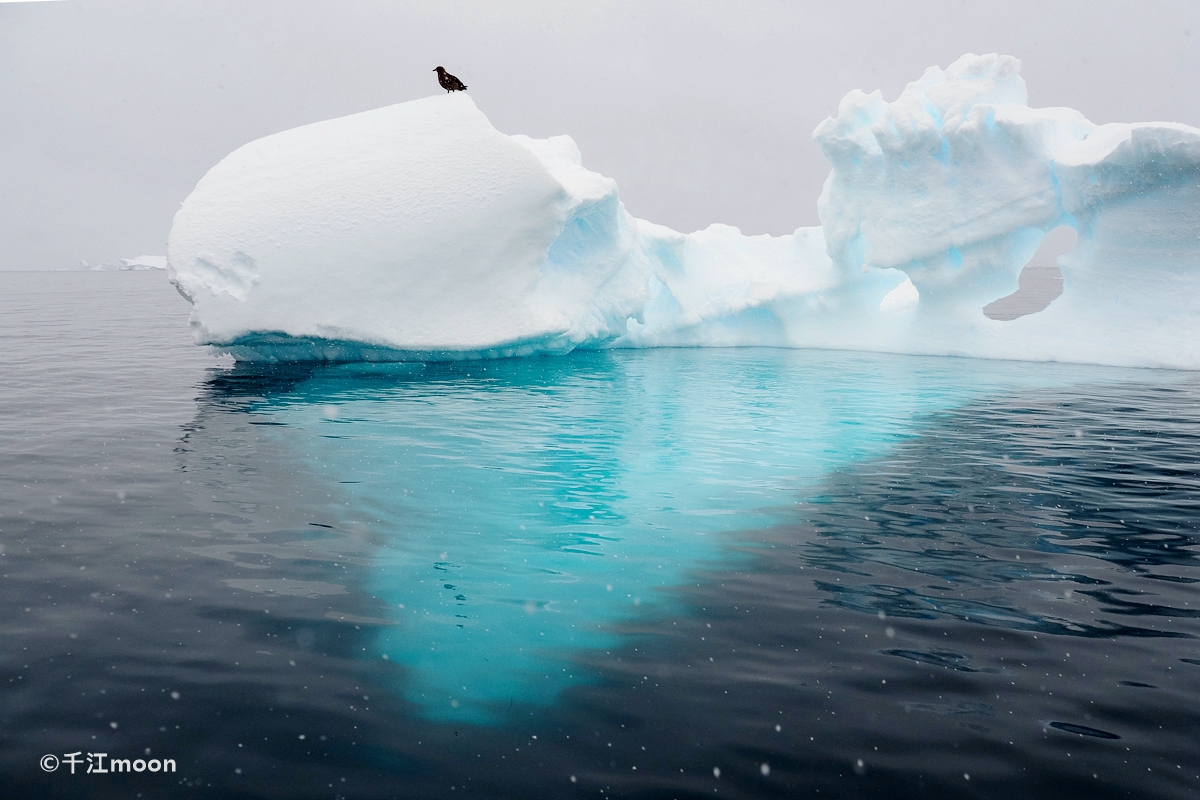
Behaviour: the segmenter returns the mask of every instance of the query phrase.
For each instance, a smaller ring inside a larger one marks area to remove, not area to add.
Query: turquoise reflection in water
[[[827,352],[746,349],[579,353],[566,357],[423,365],[352,365],[323,368],[285,394],[269,398],[256,408],[284,426],[274,428],[329,488],[330,502],[352,506],[369,524],[378,546],[368,588],[390,608],[391,624],[382,628],[370,657],[385,657],[405,667],[402,692],[431,718],[486,723],[525,703],[549,703],[564,686],[584,680],[571,658],[580,648],[606,648],[615,644],[614,623],[671,609],[670,586],[703,580],[704,568],[740,558],[725,547],[743,532],[794,519],[810,486],[848,462],[881,455],[892,444],[915,433],[923,415],[987,394],[1018,388],[1118,379],[1130,372],[1083,367]]]

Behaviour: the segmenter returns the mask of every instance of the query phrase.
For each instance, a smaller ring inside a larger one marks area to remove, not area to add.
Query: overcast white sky
[[[685,231],[724,221],[751,233],[781,234],[818,222],[815,203],[829,168],[809,136],[849,89],[881,90],[888,101],[929,65],[946,66],[964,52],[1002,52],[1020,57],[1033,106],[1068,105],[1098,122],[1168,120],[1200,126],[1200,2],[1032,0],[842,0],[838,2],[722,2],[637,0],[629,2],[298,0],[109,1],[0,3],[0,269],[66,269],[145,254],[163,254],[173,213],[208,168],[246,141],[290,127],[441,92],[431,70],[440,63],[464,80],[477,104],[503,133],[574,136],[589,168],[617,179],[625,205],[635,215]]]

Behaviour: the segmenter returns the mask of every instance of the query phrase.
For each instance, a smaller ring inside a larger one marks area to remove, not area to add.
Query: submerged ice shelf
[[[466,94],[427,98],[293,129],[243,145],[208,172],[177,213],[168,242],[169,275],[192,305],[194,339],[245,360],[426,360],[568,352],[574,348],[764,345],[1200,369],[1200,130],[1176,123],[1094,124],[1072,109],[1030,109],[1016,58],[965,55],[947,69],[931,68],[890,104],[876,93],[851,92],[813,135],[833,167],[817,205],[823,225],[782,237],[750,236],[723,224],[685,235],[627,214],[614,181],[584,168],[576,144],[566,135],[540,140],[498,133]],[[1042,310],[1020,308],[1004,298],[1060,274],[1061,294]],[[1079,243],[1059,258],[1040,245],[1060,227],[1074,232]],[[1026,264],[1051,272],[1020,277]]]

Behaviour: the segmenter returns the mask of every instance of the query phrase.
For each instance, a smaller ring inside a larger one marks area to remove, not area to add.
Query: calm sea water
[[[1190,373],[768,349],[576,353],[569,357],[400,366],[238,367],[190,345],[186,304],[158,273],[0,273],[0,779],[10,797],[685,798],[708,797],[1196,797],[1200,785],[1200,381]],[[85,772],[89,753],[94,767],[174,760],[176,772]]]

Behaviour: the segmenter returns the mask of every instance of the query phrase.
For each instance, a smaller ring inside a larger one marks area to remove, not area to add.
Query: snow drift
[[[579,347],[645,347],[671,345],[763,345],[1200,368],[1200,180],[1200,130],[1172,123],[1094,125],[1070,109],[1030,109],[1016,58],[966,55],[944,71],[933,67],[889,105],[876,93],[851,92],[813,135],[834,168],[817,205],[823,225],[783,237],[747,236],[723,224],[687,235],[631,217],[620,203],[615,181],[586,170],[573,140],[564,136],[541,140],[498,133],[466,94],[433,97],[297,128],[247,144],[224,159],[203,178],[176,215],[167,246],[170,279],[194,305],[191,322],[195,340],[249,360],[405,360],[559,353]],[[1062,270],[1061,297],[1027,310],[1011,304],[1036,281],[1020,272],[1029,264]],[[1079,244],[1061,258],[1040,245],[1059,228],[1074,230]]]

